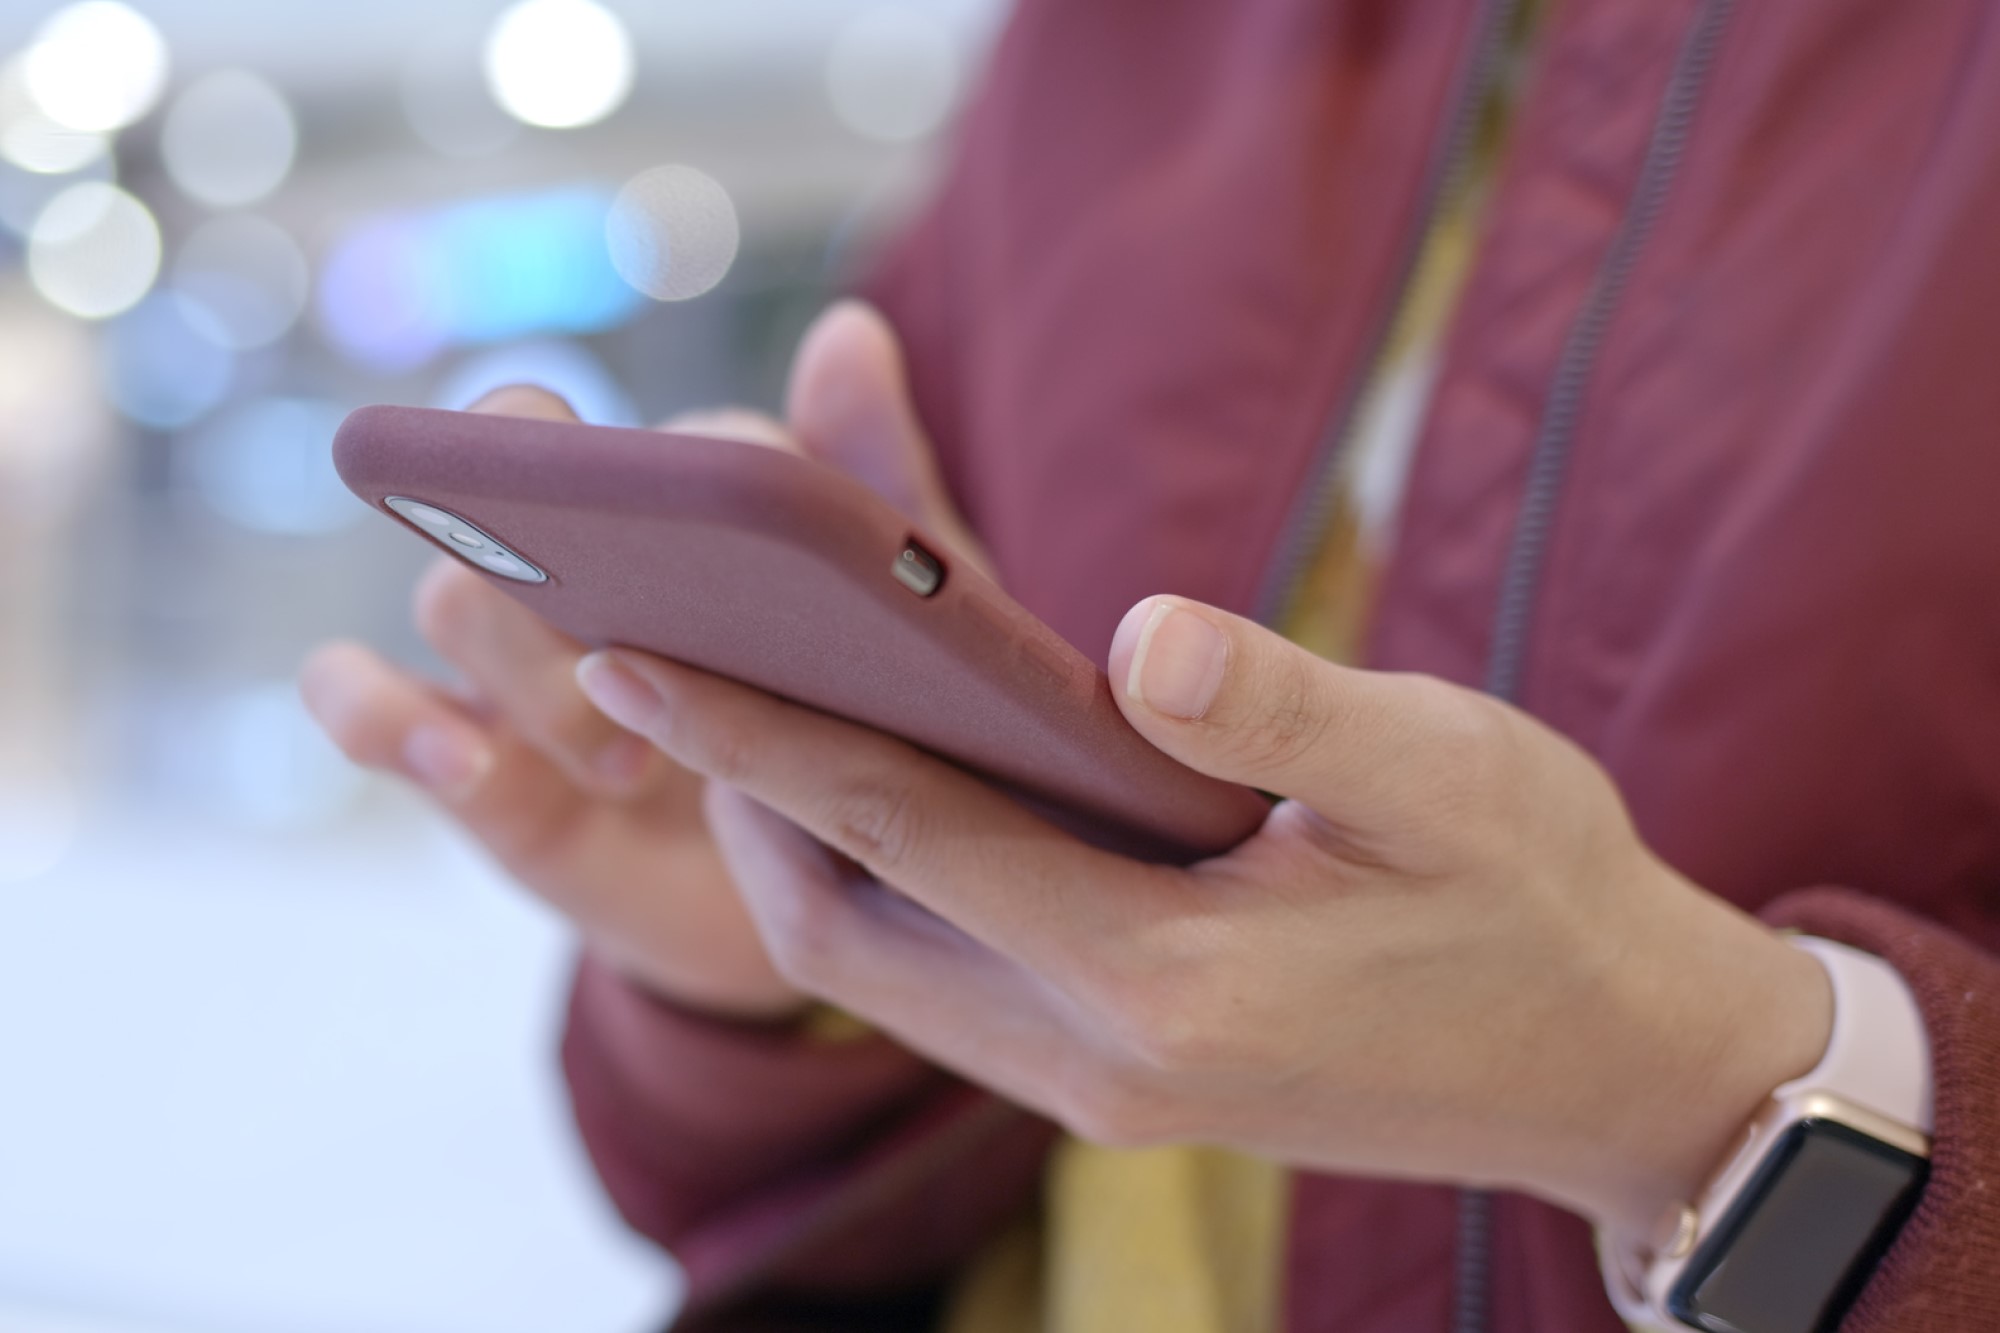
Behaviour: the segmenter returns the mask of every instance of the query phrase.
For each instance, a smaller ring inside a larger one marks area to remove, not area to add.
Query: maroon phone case
[[[379,405],[351,413],[333,442],[336,466],[349,488],[429,543],[433,539],[383,505],[391,495],[423,501],[468,519],[549,574],[547,583],[526,584],[479,572],[554,626],[592,646],[627,645],[679,660],[908,740],[1000,784],[1095,844],[1151,859],[1182,862],[1228,849],[1257,828],[1269,807],[1257,793],[1194,773],[1147,744],[1119,714],[1104,675],[1070,644],[864,486],[830,467],[767,447],[693,436]],[[921,597],[891,575],[892,565],[912,539],[944,567],[937,591]]]

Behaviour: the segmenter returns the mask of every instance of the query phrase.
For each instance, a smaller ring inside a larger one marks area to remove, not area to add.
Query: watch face
[[[1927,1173],[1928,1162],[1832,1120],[1805,1119],[1787,1129],[1724,1218],[1692,1256],[1668,1298],[1668,1311],[1683,1322],[1716,1333],[1831,1333],[1912,1207]]]

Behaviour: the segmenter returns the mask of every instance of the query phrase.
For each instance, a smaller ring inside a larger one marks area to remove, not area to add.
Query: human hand
[[[1120,626],[1110,666],[1124,714],[1154,745],[1200,771],[1283,795],[1260,832],[1233,852],[1183,870],[1138,864],[1078,843],[967,775],[892,739],[665,660],[623,651],[587,659],[580,680],[601,709],[709,779],[708,821],[781,974],[934,1058],[1093,1139],[1128,1144],[1200,1140],[1321,1169],[1525,1189],[1617,1227],[1641,1230],[1695,1186],[1771,1089],[1815,1064],[1831,1029],[1831,997],[1818,963],[1663,865],[1640,843],[1609,780],[1584,753],[1521,712],[1439,680],[1337,668],[1236,617],[1175,598],[1148,598]]]
[[[673,1000],[742,1017],[779,1017],[805,1002],[771,965],[701,816],[701,779],[609,722],[582,697],[573,676],[584,647],[552,629],[458,561],[443,557],[432,566],[415,591],[415,619],[428,642],[464,679],[459,689],[432,683],[355,643],[332,643],[314,653],[302,671],[302,691],[312,713],[353,761],[418,782],[518,880],[576,922],[595,951],[634,980]],[[789,427],[747,411],[711,412],[675,419],[665,429],[745,439],[811,454],[856,474],[963,553],[972,545],[946,500],[909,402],[895,338],[878,314],[845,302],[824,314],[802,341],[788,397]],[[574,421],[567,404],[540,389],[509,388],[487,397],[473,411]]]

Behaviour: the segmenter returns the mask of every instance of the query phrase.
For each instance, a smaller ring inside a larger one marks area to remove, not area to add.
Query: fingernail
[[[406,739],[403,752],[406,768],[410,776],[437,795],[448,800],[461,800],[477,788],[493,765],[493,753],[484,741],[460,729],[434,725],[419,727]]]
[[[590,701],[611,720],[634,731],[644,731],[659,712],[661,705],[659,696],[652,686],[608,652],[595,652],[584,657],[577,665],[576,678],[579,686]]]
[[[1126,691],[1136,700],[1158,712],[1183,720],[1202,717],[1215,698],[1223,680],[1227,657],[1227,642],[1222,632],[1204,617],[1164,601],[1155,606],[1141,631],[1128,672]]]
[[[641,737],[627,733],[620,735],[600,748],[589,762],[592,772],[614,790],[623,790],[636,784],[644,774],[654,750],[650,743]]]

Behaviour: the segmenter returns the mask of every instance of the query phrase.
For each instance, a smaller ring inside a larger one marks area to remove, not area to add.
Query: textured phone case
[[[547,583],[525,584],[480,572],[548,622],[589,645],[625,644],[679,660],[902,737],[1008,787],[1052,818],[1100,845],[1157,860],[1183,861],[1227,849],[1256,829],[1268,807],[1262,796],[1193,772],[1152,748],[1122,719],[1101,670],[977,571],[951,556],[873,492],[830,467],[770,448],[699,437],[400,407],[366,407],[349,416],[335,437],[335,463],[349,488],[414,533],[433,540],[383,505],[388,496],[407,496],[461,515],[547,572]],[[934,594],[920,597],[891,575],[892,566],[912,537],[944,567]]]

